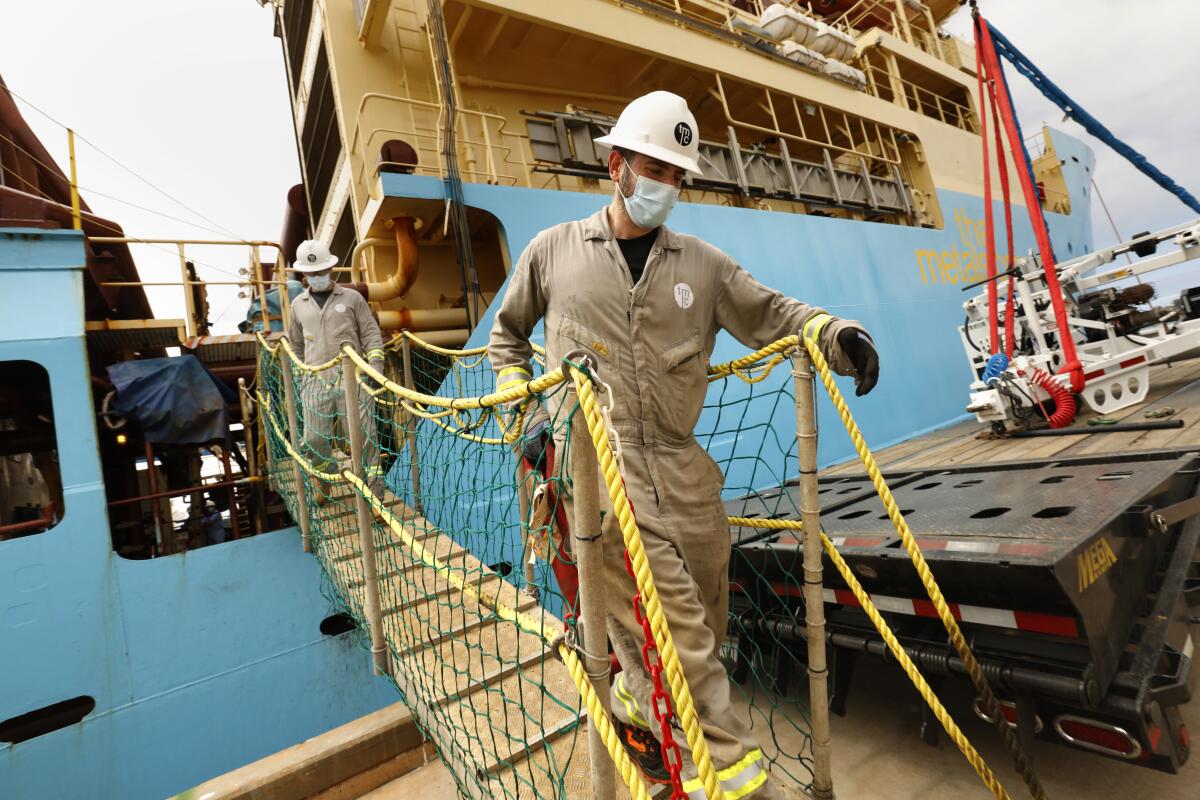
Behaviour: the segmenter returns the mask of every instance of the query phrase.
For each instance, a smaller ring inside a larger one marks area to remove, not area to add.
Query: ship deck
[[[1169,419],[1182,419],[1184,427],[1148,431],[1106,432],[1106,426],[1088,426],[1087,420],[1100,415],[1083,408],[1072,428],[1082,432],[1077,435],[1019,438],[978,438],[987,428],[973,419],[948,426],[876,451],[874,455],[882,468],[889,471],[970,464],[975,465],[1020,461],[1050,461],[1062,457],[1089,456],[1170,449],[1200,449],[1200,358],[1192,358],[1150,368],[1150,388],[1145,401],[1109,415],[1122,423],[1146,422],[1145,413],[1170,407],[1177,410]],[[820,471],[822,478],[863,473],[862,465],[856,458]]]

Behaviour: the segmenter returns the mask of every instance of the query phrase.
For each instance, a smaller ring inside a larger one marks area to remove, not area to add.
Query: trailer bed
[[[1002,697],[1035,709],[1039,725],[1022,731],[1022,738],[1066,739],[1055,726],[1086,714],[1088,723],[1111,728],[1129,740],[1130,754],[1102,753],[1172,773],[1186,761],[1190,744],[1179,713],[1197,683],[1191,630],[1200,609],[1200,515],[1184,516],[1169,525],[1154,513],[1167,509],[1192,511],[1200,491],[1200,358],[1154,368],[1148,400],[1113,415],[1121,422],[1143,422],[1145,412],[1172,406],[1182,428],[1108,433],[1085,424],[1091,414],[1080,413],[1077,435],[1022,438],[980,437],[988,428],[971,420],[882,449],[875,454],[913,533],[976,654]],[[853,461],[820,471],[821,524],[919,666],[931,676],[962,676],[964,669],[945,643],[945,635],[905,550],[859,462]],[[802,540],[798,532],[732,527],[731,604],[740,622],[735,680],[756,657],[775,659],[783,692],[795,671],[776,651],[803,653]],[[832,645],[832,708],[844,711],[853,662],[863,655],[886,658],[885,648],[841,578],[825,559],[826,640]],[[792,481],[727,501],[727,513],[736,517],[798,519],[798,482]]]

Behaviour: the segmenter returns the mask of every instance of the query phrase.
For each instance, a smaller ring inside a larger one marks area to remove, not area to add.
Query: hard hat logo
[[[685,147],[691,143],[693,135],[692,128],[685,122],[680,122],[675,126],[674,133],[674,137],[678,144]]]

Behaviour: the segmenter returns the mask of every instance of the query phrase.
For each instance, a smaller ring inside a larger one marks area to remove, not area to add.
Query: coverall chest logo
[[[674,290],[674,295],[675,301],[680,308],[685,310],[691,307],[694,301],[694,294],[690,286],[686,283],[681,282],[675,285]]]

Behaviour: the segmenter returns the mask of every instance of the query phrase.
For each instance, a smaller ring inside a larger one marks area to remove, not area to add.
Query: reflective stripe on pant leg
[[[649,729],[649,724],[641,714],[639,705],[635,697],[624,685],[624,673],[619,673],[613,684],[613,694],[622,704],[630,721],[636,725]]]
[[[717,777],[727,800],[737,800],[750,794],[758,789],[766,782],[768,774],[763,764],[763,752],[755,747],[743,758],[731,766],[718,770]],[[705,800],[706,796],[702,780],[698,776],[685,782],[683,788],[690,800]]]

